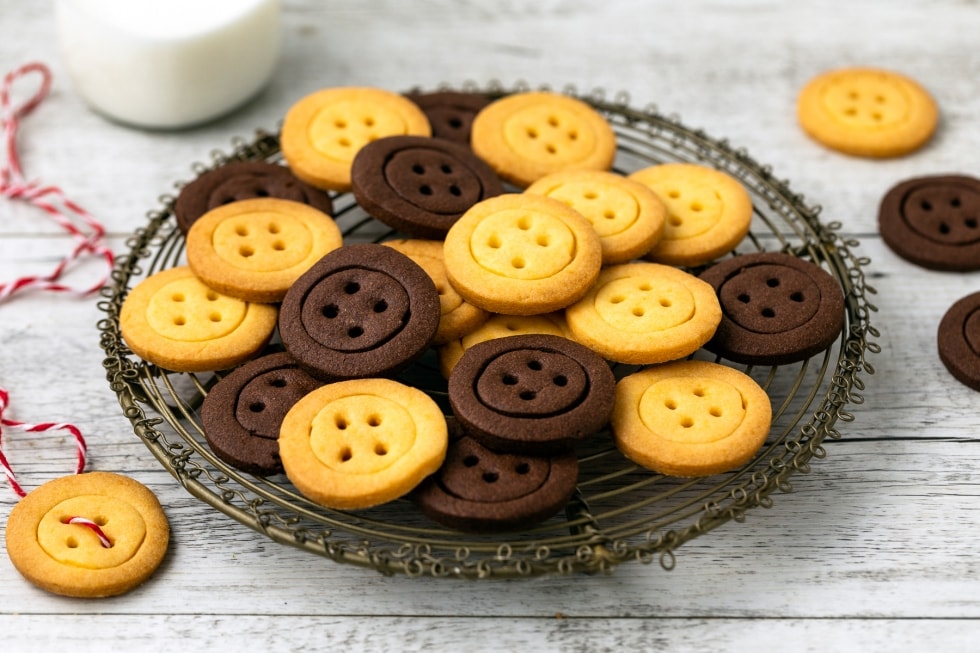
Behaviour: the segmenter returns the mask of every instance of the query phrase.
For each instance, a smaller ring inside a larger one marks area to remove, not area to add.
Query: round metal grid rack
[[[349,512],[326,509],[302,497],[283,475],[263,479],[237,471],[212,454],[203,437],[197,411],[205,394],[221,374],[180,374],[169,372],[135,357],[120,338],[119,313],[128,291],[143,278],[159,270],[182,264],[183,238],[173,217],[174,196],[161,197],[161,208],[148,213],[148,222],[131,236],[98,305],[106,315],[99,323],[107,379],[134,431],[163,466],[196,498],[272,539],[340,562],[369,567],[386,574],[466,578],[519,577],[611,570],[624,561],[657,562],[667,570],[675,565],[675,550],[684,543],[730,521],[742,521],[750,508],[771,506],[774,491],[791,491],[791,476],[808,471],[811,459],[825,457],[824,441],[841,437],[837,425],[854,419],[847,406],[863,403],[864,375],[874,371],[866,356],[879,350],[869,316],[874,310],[863,270],[869,261],[853,252],[858,243],[839,235],[840,224],[821,224],[818,211],[745,151],[690,128],[652,108],[633,109],[625,93],[608,100],[600,91],[583,96],[566,87],[562,92],[586,101],[608,119],[617,134],[618,150],[614,171],[625,173],[667,161],[685,161],[716,168],[737,177],[753,196],[753,228],[734,254],[757,250],[784,251],[822,266],[841,283],[845,296],[846,319],[838,341],[826,351],[798,364],[773,367],[731,365],[752,375],[770,395],[774,411],[771,431],[765,445],[748,464],[734,471],[696,480],[664,477],[632,464],[615,449],[608,432],[601,433],[578,449],[581,470],[578,488],[563,514],[522,532],[481,536],[458,533],[429,522],[407,498],[368,510]],[[349,193],[335,196],[335,217],[348,242],[381,241],[394,233],[362,211]],[[210,165],[193,165],[195,175],[231,160],[280,160],[277,135],[259,131],[252,140],[232,141],[232,153],[214,152]],[[445,407],[445,384],[431,355],[398,377],[424,389]],[[511,89],[493,86],[462,88],[496,97],[529,89],[520,85]],[[616,366],[619,377],[636,369]],[[694,357],[720,360],[699,351]]]

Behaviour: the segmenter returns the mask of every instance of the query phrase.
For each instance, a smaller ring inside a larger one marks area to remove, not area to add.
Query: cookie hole
[[[448,175],[448,174],[452,174],[453,170],[451,166],[447,164],[442,164],[440,167],[441,172]]]
[[[797,292],[790,294],[790,300],[797,303],[802,303],[804,300],[804,296],[802,292]]]
[[[388,304],[383,298],[374,304],[373,309],[373,313],[381,313],[385,312],[388,308]]]
[[[516,269],[523,269],[526,264],[525,260],[521,257],[516,257],[511,260],[511,266]]]
[[[186,320],[184,316],[176,316],[173,320],[173,324],[176,326],[183,326],[186,324]]]
[[[678,227],[682,225],[683,221],[679,216],[673,215],[669,219],[669,223],[671,226]]]
[[[515,472],[520,475],[524,475],[530,472],[530,465],[526,462],[521,462],[516,465],[514,469]]]
[[[361,290],[359,283],[351,281],[347,283],[344,287],[345,294],[351,295],[355,294]]]
[[[536,129],[530,127],[526,129],[526,134],[529,138],[534,139],[538,138],[538,133]]]
[[[107,525],[109,520],[107,517],[100,515],[92,519],[93,522],[99,526],[102,527]]]
[[[694,423],[693,419],[689,417],[685,417],[680,420],[680,426],[685,429],[693,427]]]
[[[547,144],[545,148],[548,153],[551,154],[556,154],[557,152],[557,148],[552,144]]]
[[[448,188],[450,189],[449,190],[450,194],[456,197],[461,197],[462,193],[461,189],[457,186],[453,185]]]
[[[876,95],[874,99],[876,103],[882,104],[886,102],[886,100],[885,96],[878,94],[880,95]]]
[[[554,127],[558,127],[559,125],[559,121],[557,117],[552,115],[548,117],[547,121],[550,126]]]
[[[421,185],[419,189],[420,194],[427,196],[430,196],[434,193],[431,187],[427,185]]]
[[[348,126],[347,125],[346,121],[342,119],[336,119],[334,122],[334,126],[339,129],[344,129]]]
[[[586,191],[583,195],[584,199],[589,200],[593,200],[597,198],[598,197],[597,193],[596,193],[592,191]]]
[[[388,451],[387,446],[382,443],[377,443],[374,448],[374,453],[378,456],[383,456],[387,455]]]
[[[269,385],[276,388],[285,388],[288,384],[286,379],[280,378],[277,378],[270,380]]]
[[[952,198],[949,203],[951,207],[955,208],[959,208],[961,205],[961,200],[958,198]]]
[[[222,318],[221,314],[216,312],[212,312],[209,316],[209,321],[216,323],[221,322]]]
[[[975,229],[978,227],[978,223],[977,219],[973,218],[969,218],[964,221],[965,226],[970,229]]]
[[[501,247],[501,243],[500,238],[496,235],[491,235],[487,242],[488,247],[493,249],[497,249]]]
[[[363,335],[364,332],[362,328],[358,326],[354,326],[348,329],[347,334],[349,338],[355,339]]]
[[[73,549],[78,547],[78,543],[77,539],[73,537],[68,537],[65,542],[66,547]]]
[[[664,402],[665,409],[666,408],[669,410],[676,410],[677,406],[676,402],[671,399],[669,399]]]
[[[335,427],[339,430],[345,430],[348,428],[349,424],[348,420],[344,416],[340,415],[335,415],[334,421]]]
[[[420,164],[414,164],[411,169],[416,174],[421,175],[425,173],[425,167]]]
[[[567,133],[568,140],[575,141],[578,139],[578,132],[573,130]]]
[[[377,427],[381,425],[382,421],[381,415],[373,414],[367,417],[367,424],[372,427]]]
[[[945,235],[950,233],[950,228],[948,224],[944,223],[940,223],[938,229],[940,233]]]
[[[713,417],[720,417],[722,414],[722,410],[718,407],[711,407],[709,410],[709,414]]]
[[[366,127],[371,127],[375,125],[375,120],[372,116],[368,116],[364,118],[363,123]]]
[[[693,390],[692,394],[697,397],[703,397],[705,396],[705,392],[703,388],[699,387],[698,387]]]
[[[272,223],[270,223],[267,228],[269,234],[279,234],[281,230],[278,224]]]
[[[509,374],[505,374],[502,378],[502,383],[505,385],[517,385],[518,381],[517,377]]]
[[[669,190],[667,194],[669,198],[675,199],[679,198],[681,194],[679,190]]]
[[[881,121],[883,118],[883,114],[879,112],[876,111],[872,113],[872,119],[875,121]]]
[[[171,296],[171,300],[174,302],[184,302],[185,300],[185,296],[181,293],[176,293]]]
[[[346,462],[350,460],[353,456],[352,450],[348,447],[341,450],[339,458],[341,462]]]
[[[746,304],[750,302],[750,296],[747,294],[743,293],[739,295],[738,295],[737,299],[742,303]]]
[[[282,241],[275,241],[272,245],[272,249],[275,251],[283,251],[287,248],[286,247],[285,243]]]
[[[844,114],[852,117],[856,115],[857,113],[857,109],[853,107],[848,107],[848,108],[844,110]]]
[[[474,455],[469,455],[464,458],[462,462],[465,467],[472,467],[476,466],[479,462],[479,458]]]
[[[933,207],[931,203],[930,202],[926,200],[922,200],[920,203],[920,208],[925,211],[931,211]]]
[[[346,148],[351,146],[351,142],[348,138],[344,137],[341,138],[336,142],[342,147]]]
[[[531,229],[531,221],[530,217],[526,216],[522,216],[522,217],[518,219],[517,226],[520,230],[525,231]]]
[[[540,371],[543,369],[543,365],[540,361],[536,360],[532,360],[527,363],[528,368],[533,371]]]
[[[249,411],[255,413],[259,413],[263,412],[265,408],[265,404],[259,401],[250,403],[248,407]]]
[[[768,287],[773,288],[777,287],[781,284],[780,283],[779,279],[775,278],[771,278],[767,279],[766,284]]]
[[[671,306],[672,305],[672,301],[670,299],[666,298],[660,298],[658,302],[661,307],[667,308]]]
[[[241,246],[238,251],[240,256],[244,258],[250,257],[254,255],[254,249],[249,246]]]
[[[608,220],[612,220],[616,218],[615,212],[609,209],[608,209],[603,212],[603,218]]]
[[[642,307],[637,306],[632,309],[631,312],[635,317],[642,317],[645,313],[645,309]]]
[[[694,202],[690,204],[690,210],[694,212],[698,212],[702,211],[704,207],[703,206],[700,202]]]
[[[499,475],[494,472],[484,472],[482,475],[482,480],[487,483],[495,483],[499,479]]]
[[[456,117],[449,119],[448,124],[452,129],[458,129],[463,128],[464,124],[462,120]]]
[[[549,245],[550,241],[547,235],[541,234],[536,237],[535,241],[538,246],[545,247]]]
[[[330,319],[336,318],[339,313],[339,309],[337,305],[330,304],[330,305],[324,307],[321,312],[324,317]]]
[[[559,375],[554,377],[552,381],[555,386],[561,387],[565,387],[568,383],[568,379],[563,375]]]
[[[859,92],[855,90],[850,90],[847,95],[849,99],[853,100],[857,100],[859,97]]]
[[[211,302],[216,301],[220,298],[217,292],[213,291],[208,291],[206,294],[206,300]]]
[[[536,392],[529,390],[524,391],[520,392],[519,396],[521,400],[528,401],[533,401],[536,397]]]
[[[618,295],[611,298],[610,299],[610,303],[613,304],[618,304],[624,302],[626,297]]]
[[[774,318],[776,314],[775,315],[775,311],[771,308],[765,308],[761,311],[761,315],[766,318]]]

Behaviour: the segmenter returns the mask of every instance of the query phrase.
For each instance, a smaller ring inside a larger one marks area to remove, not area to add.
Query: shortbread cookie
[[[879,231],[886,244],[897,254],[908,261],[929,269],[964,272],[980,270],[980,179],[965,175],[944,175],[912,178],[895,185],[885,195],[880,203],[878,219]]]
[[[361,208],[380,221],[407,235],[427,239],[441,239],[460,216],[477,202],[503,193],[503,184],[491,168],[473,154],[468,147],[444,140],[414,136],[395,136],[376,140],[364,146],[354,158],[351,174],[353,194]]]
[[[54,479],[33,490],[12,508],[6,526],[6,547],[11,563],[27,580],[46,591],[65,596],[90,598],[120,595],[133,589],[148,579],[162,562],[168,547],[170,530],[166,516],[157,498],[148,488],[131,478],[106,472],[91,472]]]
[[[751,198],[745,188],[735,178],[718,170],[700,165],[681,163],[666,163],[645,168],[630,174],[629,178],[650,188],[666,205],[667,217],[663,236],[646,257],[655,262],[679,266],[697,266],[711,261],[734,249],[749,231],[753,210]]]
[[[720,364],[690,359],[651,367],[625,377],[617,384],[616,401],[611,424],[616,445],[625,456],[640,465],[662,474],[683,477],[708,476],[740,467],[749,461],[763,445],[770,429],[772,417],[770,401],[766,393],[752,378],[741,372]]]
[[[663,202],[645,185],[617,174],[603,171],[566,171],[552,174],[536,181],[526,189],[526,193],[539,194],[564,202],[580,213],[590,222],[601,239],[603,265],[624,263],[647,254],[660,239],[664,231],[666,208]]]
[[[488,311],[505,314],[527,315],[551,312],[568,306],[582,296],[594,282],[601,266],[602,255],[599,237],[585,218],[562,202],[538,195],[506,194],[480,202],[464,214],[447,233],[444,246],[444,257],[449,281],[467,301]]]
[[[315,187],[343,192],[350,190],[350,168],[356,154],[367,143],[386,136],[411,135],[430,136],[431,129],[427,118],[420,108],[405,97],[382,89],[359,87],[339,87],[320,90],[306,96],[293,105],[286,114],[280,136],[282,153],[292,172],[299,178]]]
[[[443,242],[433,240],[391,240],[381,243],[406,255],[422,268],[434,283],[440,300],[440,317],[438,330],[432,342],[436,347],[463,337],[476,329],[488,319],[490,314],[464,300],[448,281],[443,256]]]
[[[452,370],[465,351],[478,343],[498,338],[530,334],[541,334],[568,337],[568,333],[563,312],[523,316],[493,314],[476,329],[458,339],[447,343],[438,349],[441,374],[447,379]]]
[[[931,95],[919,84],[905,75],[885,70],[859,67],[834,70],[819,75],[807,83],[800,93],[797,104],[797,116],[802,129],[813,139],[831,149],[856,156],[882,158],[900,156],[919,149],[932,137],[938,123],[938,109]]]
[[[231,161],[203,173],[180,190],[174,205],[174,214],[181,232],[186,234],[193,222],[210,210],[232,202],[261,197],[269,197],[295,201],[307,204],[328,215],[332,215],[332,201],[328,193],[301,181],[285,166],[263,161]]]
[[[288,478],[310,500],[327,507],[341,509],[361,509],[384,503],[405,495],[442,464],[448,444],[446,420],[437,404],[422,391],[388,379],[359,379],[325,385],[307,395],[294,405],[284,419],[279,440],[280,455]]]
[[[741,363],[775,365],[800,361],[827,349],[841,334],[845,316],[844,297],[839,283],[827,272],[815,264],[784,253],[760,252],[728,258],[708,269],[699,276],[716,290],[724,315],[716,332],[704,348],[729,360]]]
[[[959,381],[972,389],[980,391],[980,291],[966,296],[954,303],[944,315],[940,323],[937,336],[939,356],[948,371]]]
[[[427,350],[436,334],[440,319],[440,300],[434,284],[426,272],[408,257],[392,248],[374,244],[354,244],[344,246],[324,256],[289,289],[282,303],[278,331],[285,347],[311,375],[328,381],[391,375],[404,368]]]
[[[215,454],[233,467],[257,475],[266,476],[283,472],[278,451],[279,432],[284,416],[297,400],[324,384],[303,371],[293,357],[284,352],[276,352],[259,357],[235,369],[211,388],[202,403],[200,417],[205,439]]]
[[[571,169],[607,170],[611,167],[616,151],[616,135],[606,119],[588,104],[566,95],[538,91],[513,94],[495,101],[477,114],[472,126],[471,145],[476,154],[490,164],[502,178],[522,188],[551,173]]]
[[[498,453],[484,447],[471,437],[464,437],[451,443],[445,460],[439,470],[420,484],[410,496],[424,514],[439,523],[459,531],[482,533],[509,531],[530,527],[558,513],[568,502],[575,490],[579,467],[578,460],[572,452],[543,456]]]
[[[587,346],[609,360],[623,363],[640,364],[660,363],[685,357],[697,350],[711,338],[721,321],[721,308],[713,288],[705,282],[677,268],[650,262],[635,262],[605,268],[594,285],[582,299],[566,309],[566,319],[569,331],[573,339]]]
[[[231,203],[214,209],[202,216],[193,224],[186,237],[186,254],[189,267],[208,286],[224,294],[251,302],[280,302],[289,287],[320,258],[343,244],[342,232],[331,217],[305,204],[287,200],[267,198],[257,198]]]
[[[430,122],[433,137],[451,141],[469,146],[472,123],[476,115],[492,101],[488,96],[473,92],[445,91],[435,91],[433,92],[411,93],[406,96],[421,108]]]
[[[276,326],[278,310],[274,305],[244,301],[222,294],[207,286],[186,265],[160,271],[143,280],[130,291],[122,305],[119,321],[121,334],[128,347],[141,358],[162,368],[178,372],[204,372],[231,368],[254,356],[268,343]]]

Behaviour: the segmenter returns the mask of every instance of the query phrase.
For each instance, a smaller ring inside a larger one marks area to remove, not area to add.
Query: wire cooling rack
[[[322,508],[299,494],[283,475],[263,479],[240,472],[213,455],[203,437],[198,412],[203,398],[221,374],[171,373],[134,356],[120,337],[119,312],[129,290],[147,275],[183,263],[183,239],[173,215],[174,195],[163,195],[159,209],[148,212],[147,223],[131,236],[98,305],[105,316],[99,323],[106,375],[133,430],[163,466],[197,499],[272,539],[342,563],[369,567],[385,574],[465,578],[516,577],[610,571],[623,562],[659,563],[664,569],[673,569],[677,547],[730,521],[742,521],[749,509],[771,506],[773,492],[790,492],[792,475],[809,471],[811,460],[825,458],[824,441],[841,437],[838,425],[854,420],[848,406],[863,403],[864,377],[874,371],[866,356],[879,350],[869,316],[874,310],[863,270],[869,261],[855,253],[858,242],[839,235],[840,224],[819,221],[819,206],[812,206],[748,154],[651,108],[632,109],[625,93],[608,100],[603,93],[579,94],[570,87],[561,91],[587,102],[607,118],[617,134],[618,149],[614,170],[624,174],[657,163],[680,161],[714,167],[738,178],[753,197],[754,213],[751,231],[734,254],[761,250],[786,252],[820,265],[840,283],[844,292],[846,316],[839,338],[828,350],[798,364],[770,367],[737,365],[699,351],[695,356],[728,364],[753,376],[768,393],[775,413],[767,442],[748,464],[732,472],[699,479],[678,479],[655,474],[628,461],[615,448],[607,431],[579,447],[580,477],[574,496],[562,514],[527,530],[498,536],[461,534],[429,522],[407,498],[365,511],[347,512]],[[348,242],[380,241],[395,234],[362,211],[349,193],[334,196],[335,218]],[[191,166],[194,175],[232,160],[281,160],[277,135],[259,130],[251,140],[232,140],[230,153],[213,151],[211,163]],[[398,378],[422,388],[445,408],[446,385],[432,353]],[[462,88],[494,97],[531,89],[492,86]],[[616,366],[619,377],[637,369]]]

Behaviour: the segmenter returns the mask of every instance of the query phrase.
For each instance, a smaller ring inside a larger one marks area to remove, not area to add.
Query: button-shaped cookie
[[[407,493],[442,464],[448,444],[448,432],[445,418],[436,403],[422,391],[388,379],[359,379],[329,384],[311,392],[294,405],[284,419],[279,438],[280,455],[287,477],[306,497],[321,505],[341,509],[362,509],[388,502]]]
[[[845,314],[843,293],[839,284],[830,274],[815,264],[784,253],[759,252],[729,258],[707,269],[699,276],[716,290],[723,313],[721,323],[711,340],[705,345],[706,349],[735,362],[750,364],[784,364],[805,359],[826,349],[841,335]]]
[[[879,230],[885,243],[902,258],[928,269],[951,271],[972,271],[980,269],[980,179],[965,175],[940,175],[908,179],[892,187],[881,200],[878,218]]]
[[[466,350],[478,343],[498,338],[532,334],[539,334],[568,337],[563,311],[545,314],[521,316],[493,314],[476,329],[456,340],[450,342],[439,348],[440,370],[444,377],[448,378],[453,368]]]
[[[625,377],[617,383],[615,405],[611,425],[616,445],[624,455],[638,464],[665,475],[684,477],[706,476],[734,469],[748,462],[765,442],[772,420],[771,405],[767,394],[751,377],[730,367],[706,361],[686,360],[650,367]]]
[[[478,93],[451,91],[435,91],[408,94],[407,97],[421,108],[430,122],[433,137],[469,146],[472,123],[476,115],[492,101],[488,96]]]
[[[939,356],[948,371],[958,380],[972,389],[980,391],[980,291],[966,296],[955,302],[947,311],[940,322],[937,335]]]
[[[428,348],[437,331],[440,319],[440,300],[434,284],[426,272],[408,257],[392,248],[374,244],[352,244],[330,252],[299,278],[288,291],[282,303],[279,332],[286,349],[312,375],[325,380],[332,380],[391,375],[408,365]]]
[[[470,435],[486,446],[497,451],[529,453],[547,453],[569,449],[576,443],[595,434],[605,426],[609,417],[615,380],[609,365],[592,351],[565,338],[546,335],[522,335],[482,342],[468,349],[453,369],[448,382],[449,399],[454,415]]]

